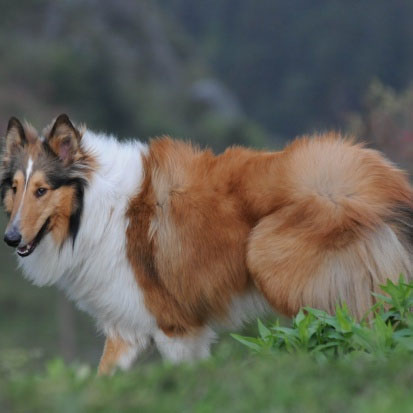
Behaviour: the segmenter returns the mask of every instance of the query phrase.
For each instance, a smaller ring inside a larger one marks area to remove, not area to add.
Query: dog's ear
[[[12,116],[9,120],[5,140],[5,155],[8,156],[18,149],[26,145],[27,141],[25,133],[23,126],[19,120]]]
[[[81,134],[73,125],[69,118],[66,114],[60,114],[57,118],[53,125],[47,138],[47,142],[52,151],[56,154],[65,165],[68,165],[74,161],[79,153]]]

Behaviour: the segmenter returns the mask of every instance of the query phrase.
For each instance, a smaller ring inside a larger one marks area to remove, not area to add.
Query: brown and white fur
[[[5,140],[1,176],[1,195],[10,220],[6,230],[6,241],[16,248],[25,276],[38,285],[57,284],[81,308],[92,315],[107,339],[99,370],[107,374],[117,366],[125,368],[153,341],[164,358],[175,362],[207,357],[218,326],[235,326],[269,308],[291,316],[303,306],[311,306],[334,312],[336,303],[345,301],[354,315],[360,318],[372,303],[372,294],[388,278],[396,281],[402,272],[407,279],[412,279],[413,193],[406,176],[379,153],[334,134],[301,138],[281,152],[263,152],[234,147],[219,155],[167,137],[156,139],[147,145],[134,141],[121,143],[112,137],[74,126],[66,115],[62,115],[39,137],[32,127],[11,118]]]

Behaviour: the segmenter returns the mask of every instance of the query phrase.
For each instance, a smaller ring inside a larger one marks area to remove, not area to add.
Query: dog
[[[400,273],[408,280],[412,280],[413,238],[413,194],[406,175],[377,151],[334,133],[300,138],[279,152],[259,151],[234,146],[219,155],[167,136],[155,139],[146,144],[136,141],[119,141],[113,137],[76,126],[64,113],[39,135],[32,126],[13,117],[9,121],[3,145],[1,172],[1,198],[9,219],[3,240],[15,249],[25,276],[36,285],[55,285],[95,319],[107,339],[97,372],[108,375],[117,367],[127,369],[144,349],[154,343],[164,359],[174,362],[202,359],[208,356],[218,328],[237,328],[247,320],[272,310],[291,316],[304,306],[310,306],[334,313],[336,304],[345,302],[354,316],[360,319],[374,302],[373,294],[386,279],[398,280]]]

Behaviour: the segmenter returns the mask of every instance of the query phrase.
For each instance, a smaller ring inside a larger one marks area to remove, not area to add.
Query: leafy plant
[[[398,283],[394,284],[390,279],[381,288],[385,294],[373,294],[376,299],[376,303],[368,312],[363,319],[359,322],[351,315],[345,303],[336,307],[335,315],[331,315],[322,310],[305,307],[293,318],[292,327],[281,326],[278,319],[273,325],[267,327],[258,319],[258,337],[249,337],[233,334],[232,337],[255,352],[280,351],[285,351],[289,353],[304,352],[311,352],[319,359],[342,356],[353,352],[369,354],[379,358],[386,358],[391,352],[404,351],[413,352],[413,283],[405,283],[402,274]]]

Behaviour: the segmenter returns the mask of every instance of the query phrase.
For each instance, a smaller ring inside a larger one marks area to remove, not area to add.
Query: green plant
[[[345,303],[337,306],[334,316],[324,311],[307,307],[303,308],[294,318],[291,327],[281,326],[278,319],[273,325],[267,327],[258,319],[258,337],[247,337],[234,334],[231,336],[255,352],[284,351],[289,353],[304,352],[313,353],[317,358],[322,359],[341,356],[356,352],[374,356],[378,358],[385,358],[391,353],[399,351],[413,352],[413,283],[405,283],[401,275],[397,285],[388,279],[387,284],[380,287],[385,294],[374,294],[376,302],[360,322],[351,316]]]

